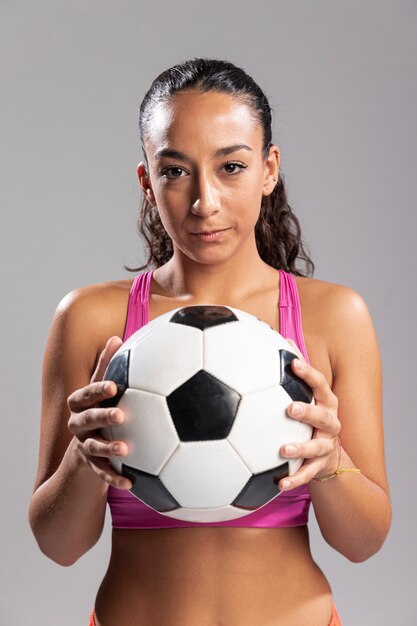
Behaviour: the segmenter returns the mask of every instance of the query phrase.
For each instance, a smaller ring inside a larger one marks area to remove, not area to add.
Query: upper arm
[[[385,464],[383,422],[382,369],[381,356],[374,327],[368,307],[360,295],[347,287],[337,286],[331,297],[330,315],[327,320],[329,344],[329,354],[333,375],[332,391],[338,399],[338,416],[341,423],[340,439],[343,447],[357,467],[361,469],[364,475],[377,484],[389,495]]]
[[[92,288],[83,288],[70,293],[61,300],[55,312],[46,344],[43,362],[40,438],[38,468],[35,484],[35,489],[52,475],[58,467],[72,437],[68,427],[70,413],[67,403],[67,398],[76,389],[89,384],[99,353],[100,347],[105,339],[102,326],[99,321],[97,298]]]

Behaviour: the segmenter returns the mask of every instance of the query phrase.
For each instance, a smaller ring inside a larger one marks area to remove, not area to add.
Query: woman
[[[140,107],[140,134],[145,159],[136,168],[144,199],[139,226],[149,246],[149,263],[133,271],[155,266],[134,279],[98,284],[73,291],[61,301],[54,317],[44,357],[41,438],[38,473],[29,513],[31,525],[41,550],[58,564],[71,565],[97,542],[102,531],[107,499],[113,515],[112,553],[109,567],[98,593],[90,623],[99,626],[167,625],[172,626],[218,625],[323,626],[340,624],[329,582],[311,556],[307,523],[308,507],[312,503],[324,540],[352,562],[365,561],[381,548],[390,527],[391,511],[384,459],[381,361],[373,324],[364,300],[350,288],[308,277],[296,268],[297,258],[305,261],[311,274],[315,267],[303,249],[298,221],[288,205],[281,173],[279,148],[271,142],[271,111],[264,93],[244,71],[223,60],[193,59],[164,71],[152,84]],[[208,302],[229,305],[251,313],[293,341],[299,351],[302,368],[292,367],[313,389],[316,404],[301,404],[301,413],[296,415],[291,404],[287,414],[314,426],[312,441],[278,451],[284,456],[305,458],[300,470],[278,485],[282,495],[261,509],[232,522],[201,524],[181,522],[154,512],[128,492],[133,483],[115,473],[107,461],[112,454],[127,455],[127,442],[105,442],[98,434],[98,428],[123,421],[123,410],[99,407],[99,402],[116,394],[116,384],[101,382],[105,367],[116,350],[141,325],[174,308]]]

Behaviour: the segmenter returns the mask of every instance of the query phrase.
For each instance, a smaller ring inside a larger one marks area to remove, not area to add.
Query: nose
[[[196,197],[191,209],[193,213],[202,217],[208,216],[219,211],[221,207],[217,191],[210,182],[206,176],[202,175],[196,185],[197,190]]]

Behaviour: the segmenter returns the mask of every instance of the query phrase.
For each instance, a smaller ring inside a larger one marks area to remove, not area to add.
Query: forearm
[[[383,489],[361,473],[348,472],[335,477],[327,481],[321,482],[310,480],[309,486],[315,514],[323,536],[329,544],[353,562],[362,562],[377,552],[381,547],[388,533],[391,521],[391,508],[389,498]],[[342,468],[352,468],[356,466],[344,450],[342,450],[341,464]]]
[[[32,530],[40,548],[44,554],[61,565],[71,565],[83,554],[94,545],[100,536],[102,531],[104,520],[108,485],[85,465],[77,462],[75,451],[75,440],[72,440],[57,471],[34,492],[29,507],[29,519]]]

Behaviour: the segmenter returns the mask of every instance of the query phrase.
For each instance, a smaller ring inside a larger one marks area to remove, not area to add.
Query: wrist
[[[338,460],[336,465],[336,469],[331,473],[326,475],[325,473],[319,473],[312,479],[319,482],[326,481],[347,472],[357,473],[361,473],[361,469],[356,468],[349,456],[345,452],[342,447],[339,437],[335,437],[339,445],[338,456]],[[342,452],[344,457],[342,459]]]
[[[68,461],[69,466],[70,470],[76,473],[80,472],[83,473],[88,467],[86,463],[85,458],[80,448],[79,441],[74,435],[70,442],[64,455]]]
[[[327,477],[331,477],[336,475],[337,470],[341,467],[342,447],[340,440],[337,435],[334,440],[335,442],[334,448],[332,453],[329,457],[328,463],[326,467],[313,478],[316,480],[320,480]]]
[[[65,453],[63,461],[67,465],[69,473],[83,477],[86,481],[91,480],[99,485],[102,489],[103,493],[107,492],[109,485],[101,478],[97,474],[90,465],[87,460],[84,452],[77,437],[74,436],[70,442]]]

